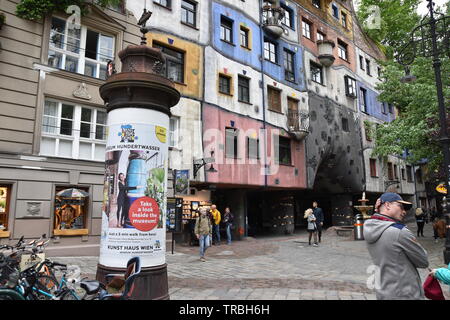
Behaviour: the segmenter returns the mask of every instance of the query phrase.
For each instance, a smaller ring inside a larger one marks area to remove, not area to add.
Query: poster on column
[[[167,163],[166,127],[147,124],[123,124],[109,126],[109,131],[106,148],[105,179],[101,247],[100,264],[113,267],[125,267],[128,260],[138,255],[141,259],[142,267],[148,267],[165,264],[165,206]]]

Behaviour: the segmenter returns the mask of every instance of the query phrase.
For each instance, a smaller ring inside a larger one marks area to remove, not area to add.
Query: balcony
[[[299,141],[303,140],[309,133],[308,128],[309,130],[309,114],[303,111],[293,110],[288,110],[287,124],[289,133],[295,139]]]
[[[279,1],[270,1],[272,2],[267,2],[263,5],[262,10],[263,17],[262,18],[263,29],[274,36],[278,38],[283,34],[284,30],[281,22],[284,16],[284,11],[279,4]]]
[[[329,40],[318,40],[317,43],[319,54],[318,58],[321,64],[326,67],[330,67],[334,62],[335,58],[333,54],[333,48],[335,47],[335,43],[333,41]]]

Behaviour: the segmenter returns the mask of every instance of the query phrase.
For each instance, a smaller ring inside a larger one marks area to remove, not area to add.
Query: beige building
[[[107,61],[116,57],[118,52],[130,44],[135,45],[140,43],[140,34],[136,19],[133,14],[121,8],[101,9],[94,6],[89,6],[89,13],[81,18],[81,29],[71,28],[70,19],[63,13],[58,13],[37,22],[28,21],[17,16],[15,12],[19,0],[0,0],[0,12],[5,15],[5,22],[0,31],[0,243],[11,242],[23,235],[27,238],[36,238],[45,233],[57,237],[48,248],[48,252],[59,254],[58,250],[63,246],[76,249],[82,245],[84,254],[90,253],[86,248],[92,248],[92,253],[97,252],[101,227],[101,209],[103,197],[106,133],[106,110],[99,94],[99,87],[104,83]],[[58,192],[68,188],[76,188],[85,192],[87,196],[79,200],[56,196]],[[120,71],[120,64],[115,68]]]

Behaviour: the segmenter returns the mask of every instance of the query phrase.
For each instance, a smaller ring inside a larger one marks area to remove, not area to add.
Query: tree
[[[374,155],[382,156],[393,155],[405,156],[407,161],[411,163],[416,163],[426,159],[429,167],[429,172],[443,172],[442,167],[443,158],[442,153],[442,147],[438,139],[440,135],[440,129],[436,88],[434,72],[431,58],[417,57],[410,66],[411,73],[418,78],[414,83],[403,83],[399,80],[406,74],[404,68],[395,60],[393,55],[398,52],[404,45],[410,41],[410,32],[421,23],[418,17],[410,17],[404,16],[416,10],[418,1],[392,1],[382,0],[378,1],[362,0],[362,9],[376,2],[381,5],[382,23],[382,28],[379,34],[368,29],[368,32],[387,47],[388,61],[384,62],[383,81],[375,88],[381,92],[378,100],[393,104],[398,111],[398,117],[392,122],[379,126],[376,135],[376,145],[374,151]],[[441,55],[441,68],[445,100],[449,102],[450,94],[450,55]],[[386,7],[387,4],[392,4],[392,8]],[[364,17],[364,13],[359,13],[360,17]],[[447,3],[447,12],[450,7]]]
[[[52,0],[21,0],[21,2],[17,5],[16,10],[17,15],[22,18],[34,21],[39,21],[45,16],[54,12],[61,11],[65,12],[67,8],[72,5],[78,6],[81,10],[81,14],[83,15],[87,13],[87,5],[93,2],[88,0],[60,0],[56,1]],[[109,5],[119,5],[123,0],[95,0],[94,3],[102,7],[105,7]]]

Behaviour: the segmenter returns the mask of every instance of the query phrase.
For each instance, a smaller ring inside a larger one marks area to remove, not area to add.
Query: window
[[[388,104],[389,113],[393,114],[394,112],[393,105],[389,103]]]
[[[384,102],[380,105],[382,105],[382,112],[383,114],[387,114],[387,103]]]
[[[377,69],[377,75],[380,80],[381,78],[382,71],[381,67],[378,66]]]
[[[274,43],[268,40],[265,40],[264,45],[264,57],[267,61],[268,60],[273,63],[277,63],[278,59],[277,58],[277,45]]]
[[[233,43],[233,38],[232,36],[233,32],[233,21],[224,17],[225,16],[221,16],[220,36],[220,39],[226,42]]]
[[[178,146],[179,136],[179,118],[177,117],[172,117],[170,118],[169,135],[169,147],[176,147]]]
[[[235,158],[235,160],[238,156],[238,130],[234,128],[226,128],[226,140],[225,144],[226,152],[226,157],[229,158]]]
[[[402,176],[402,180],[406,180],[406,177],[405,170],[403,167],[401,170]]]
[[[231,78],[228,76],[221,74],[219,74],[219,92],[224,94],[231,95]]]
[[[332,4],[332,15],[337,19],[339,19],[339,11],[338,7],[334,4]]]
[[[80,159],[104,161],[105,157],[106,131],[106,112],[99,109],[86,107],[60,102],[49,100],[45,100],[42,129],[41,150],[42,155]]]
[[[320,9],[321,7],[321,5],[320,0],[312,0],[312,5],[317,8]]]
[[[196,27],[196,16],[197,4],[193,2],[185,0],[181,0],[181,22],[191,26]]]
[[[292,52],[287,50],[284,50],[284,63],[285,75],[285,79],[289,81],[294,82],[295,80],[294,65],[295,53]]]
[[[345,82],[345,86],[346,94],[347,96],[355,98],[356,96],[356,80],[353,78],[349,76],[345,76],[344,78]]]
[[[180,83],[184,83],[184,53],[167,47],[160,44],[154,42],[152,47],[160,49],[166,58],[166,62],[164,66],[164,72],[166,77],[172,80]]]
[[[341,18],[342,26],[345,28],[347,28],[347,14],[341,11]]]
[[[276,159],[277,163],[287,165],[291,165],[291,140],[287,138],[280,136],[278,138],[278,146],[275,138],[275,146],[274,144],[275,150],[275,154],[277,150],[278,152],[278,156]]]
[[[292,28],[293,24],[293,14],[292,10],[282,5],[283,6],[281,6],[284,12],[284,15],[281,23],[290,28]]]
[[[377,177],[377,172],[376,159],[370,159],[370,173],[371,177]]]
[[[249,48],[249,29],[246,28],[242,26],[240,28],[240,42],[241,46],[246,47],[244,48]]]
[[[64,20],[53,17],[51,26],[49,47],[48,56],[48,64],[53,67],[75,73],[83,74],[88,76],[102,79],[106,79],[106,69],[107,61],[113,59],[114,53],[114,38],[110,36],[90,30],[83,26],[79,29],[69,28]]]
[[[88,198],[82,198],[82,201],[78,198],[73,198],[61,197],[56,194],[66,189],[73,188],[73,186],[56,186],[55,190],[54,235],[88,235],[87,224],[87,220],[89,204]],[[76,188],[87,193],[89,192],[88,187],[76,186]]]
[[[365,70],[364,65],[364,58],[361,54],[359,57],[360,68],[361,70]]]
[[[409,182],[413,182],[412,175],[412,167],[408,165],[406,166],[407,180]]]
[[[298,106],[299,101],[295,99],[288,97],[287,101],[288,103],[288,126],[290,130],[298,130],[300,127],[299,117]]]
[[[320,40],[324,40],[326,37],[327,36],[323,33],[319,31],[317,33],[317,38],[318,42]]]
[[[394,165],[390,162],[387,163],[388,171],[388,180],[394,180],[393,166]]]
[[[364,123],[364,127],[366,139],[368,141],[372,141],[373,132],[373,128],[371,123],[365,121]]]
[[[259,159],[259,139],[255,139],[248,137],[247,138],[248,154],[248,158],[251,159]]]
[[[249,90],[249,84],[250,80],[248,78],[238,75],[238,100],[242,102],[249,103],[251,103],[250,102],[249,95],[250,97]]]
[[[317,83],[322,84],[323,84],[322,69],[323,68],[319,65],[311,61],[310,62],[310,68],[311,80]]]
[[[396,165],[394,165],[394,177],[397,181],[398,177],[398,166]]]
[[[311,33],[311,23],[305,20],[302,20],[302,32],[303,36],[311,40],[312,40]]]
[[[367,75],[371,76],[370,64],[370,60],[368,59],[366,59],[366,69]]]
[[[268,98],[268,104],[269,102],[268,108],[269,110],[282,113],[281,106],[281,90],[276,89],[268,86],[267,88]]]
[[[11,186],[7,185],[0,185],[0,236],[6,236],[9,229],[8,227],[9,215],[10,198],[11,192]]]
[[[347,118],[342,118],[342,130],[346,132],[349,132],[349,123]]]
[[[338,41],[338,54],[340,58],[346,61],[348,61],[348,57],[347,44],[339,40]]]
[[[360,97],[361,111],[367,113],[367,93],[366,89],[362,88],[360,88]]]
[[[153,2],[158,4],[167,8],[171,8],[171,0],[153,0]]]

